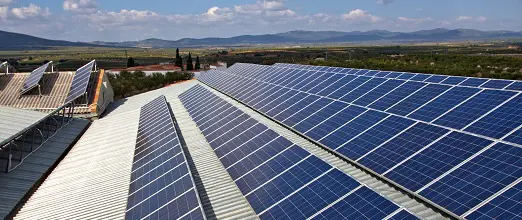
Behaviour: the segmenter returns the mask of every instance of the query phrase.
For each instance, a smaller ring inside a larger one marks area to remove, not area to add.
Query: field
[[[207,48],[181,49],[181,55],[186,57],[190,51],[193,57],[200,56],[201,64],[221,61],[226,62],[229,66],[237,62],[264,64],[271,64],[279,62],[323,65],[373,69],[456,75],[517,79],[522,79],[522,42],[500,42],[484,43],[461,43],[394,45],[339,45],[263,46],[225,48]],[[20,71],[29,71],[46,61],[53,60],[60,70],[73,70],[92,59],[96,59],[99,67],[107,69],[126,67],[127,57],[133,57],[139,65],[148,65],[174,61],[175,49],[119,48],[97,48],[76,47],[72,48],[56,48],[48,50],[18,51],[0,51],[0,60],[8,60]]]

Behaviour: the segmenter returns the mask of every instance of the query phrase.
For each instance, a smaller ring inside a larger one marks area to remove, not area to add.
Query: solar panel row
[[[398,214],[399,206],[365,186],[341,171],[337,169],[263,125],[226,101],[199,85],[180,95],[180,99],[192,118],[196,123],[231,177],[261,219],[304,219],[308,218],[323,219],[380,219]],[[411,213],[408,219],[417,219]]]
[[[25,79],[21,92],[21,94],[23,94],[31,90],[37,86],[38,86],[39,83],[43,76],[45,71],[47,70],[49,66],[52,62],[49,62],[31,72],[31,74]]]
[[[478,215],[476,211],[493,199],[504,196],[522,177],[522,147],[495,138],[508,137],[522,125],[518,118],[522,115],[512,106],[517,106],[521,98],[518,92],[443,85],[394,79],[376,80],[380,78],[349,74],[362,70],[340,69],[335,71],[345,75],[329,86],[321,83],[320,74],[330,74],[330,78],[339,74],[313,71],[314,76],[303,75],[310,70],[242,64],[232,66],[227,72],[209,72],[201,76],[199,80],[231,96],[305,135],[328,148],[408,190],[413,194],[439,206],[458,216]],[[516,205],[506,208],[491,207],[497,218],[505,219],[522,217],[519,211],[520,201]],[[358,94],[343,100],[354,90]],[[320,95],[324,90],[330,90],[328,95]],[[325,88],[316,88],[323,84]]]
[[[69,91],[68,97],[66,99],[65,103],[69,103],[86,94],[87,89],[90,77],[93,70],[95,63],[95,59],[77,70],[74,77],[72,81],[71,87]]]
[[[141,108],[140,119],[132,168],[131,179],[126,215],[126,219],[205,219],[203,211],[189,167],[174,126],[171,114],[164,96],[160,96]]]
[[[276,89],[270,85],[280,86],[320,96],[395,114],[418,120],[443,126],[451,129],[455,129],[497,139],[502,139],[518,144],[522,144],[518,136],[520,128],[522,124],[522,113],[520,109],[522,97],[519,92],[494,89],[476,88],[451,85],[444,85],[400,79],[388,79],[329,72],[322,72],[265,66],[261,66],[257,69],[266,71],[270,77],[277,77],[286,78],[286,81],[268,80],[270,88]],[[330,75],[330,79],[343,74],[345,76],[329,86],[321,83],[326,82],[319,77],[305,78],[303,73],[309,74]],[[235,67],[228,72],[255,79],[255,75],[241,75],[250,73],[249,64],[238,64],[244,68]],[[309,90],[297,86],[298,83],[312,85],[316,86]],[[267,85],[259,85],[254,89],[266,88]],[[349,72],[360,72],[363,70],[350,70]],[[333,68],[343,70],[343,68]],[[277,93],[272,95],[277,97]]]

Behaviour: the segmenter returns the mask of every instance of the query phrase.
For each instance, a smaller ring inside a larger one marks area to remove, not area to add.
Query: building
[[[477,218],[519,219],[522,205],[522,157],[521,140],[522,114],[518,111],[522,98],[522,82],[516,81],[315,66],[280,64],[269,66],[237,63],[223,71],[214,70],[202,73],[197,80],[188,81],[120,100],[110,104],[104,117],[93,122],[65,156],[26,199],[14,208],[11,215],[16,219],[132,219],[138,218],[243,219],[434,219]]]

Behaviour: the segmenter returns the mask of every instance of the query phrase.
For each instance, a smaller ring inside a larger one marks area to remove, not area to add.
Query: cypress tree
[[[201,69],[200,65],[199,56],[196,57],[195,70],[197,70]]]
[[[134,67],[135,66],[135,62],[133,58],[131,57],[128,58],[127,67],[129,68],[130,67]]]
[[[180,65],[177,67],[181,67],[180,68],[182,72],[184,70],[183,66],[182,62],[183,64],[183,59],[180,55],[179,59]]]
[[[187,59],[186,71],[187,69],[187,71],[194,70],[193,62],[190,52]]]
[[[183,63],[182,65],[182,59],[180,55],[179,54],[179,48],[177,48],[176,51],[176,55],[175,66],[182,67]]]

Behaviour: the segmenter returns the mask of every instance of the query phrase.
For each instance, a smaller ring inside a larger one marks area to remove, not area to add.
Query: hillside
[[[15,33],[10,32],[0,31],[0,49],[7,50],[14,50],[37,49],[45,49],[53,47],[68,46],[99,46],[87,43],[73,42],[56,40],[52,40],[41,38],[36,37],[28,35]]]
[[[522,38],[522,32],[504,31],[484,31],[469,29],[458,29],[452,30],[440,28],[436,29],[416,31],[407,33],[399,32],[393,32],[382,30],[375,30],[364,32],[356,31],[350,32],[328,31],[293,31],[276,34],[254,35],[244,35],[227,38],[203,38],[199,39],[189,38],[185,38],[178,40],[166,40],[154,38],[139,41],[109,42],[97,41],[89,43],[62,41],[45,39],[22,34],[0,31],[0,49],[9,50],[40,49],[62,46],[98,46],[121,47],[175,48],[178,47],[200,47],[223,46],[268,45],[266,44],[303,44],[326,43],[356,43],[387,42],[391,43],[420,42],[438,42],[451,41],[474,40],[515,39]]]

